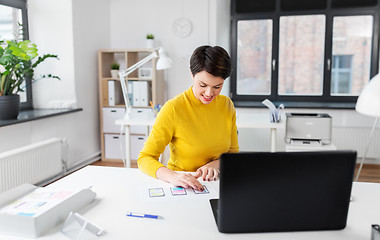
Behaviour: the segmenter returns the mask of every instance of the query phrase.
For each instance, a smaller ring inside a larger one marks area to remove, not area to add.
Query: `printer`
[[[285,142],[291,145],[306,145],[310,146],[314,145],[327,145],[331,144],[332,126],[332,119],[330,115],[325,113],[286,113],[286,127]]]

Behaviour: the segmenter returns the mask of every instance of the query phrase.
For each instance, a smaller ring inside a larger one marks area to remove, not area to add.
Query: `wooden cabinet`
[[[125,153],[124,145],[125,137],[122,132],[120,136],[120,126],[115,125],[115,120],[122,118],[125,113],[125,106],[119,78],[111,77],[111,64],[116,63],[120,64],[120,70],[126,69],[152,53],[154,49],[103,49],[98,51],[98,61],[100,120],[100,131],[101,143],[102,161],[121,161]],[[129,95],[132,107],[132,111],[150,111],[150,100],[154,105],[159,104],[163,105],[165,101],[165,84],[163,71],[157,71],[155,67],[158,60],[154,58],[126,77]],[[148,134],[148,127],[135,126],[131,126],[131,134],[130,138],[131,148],[131,160],[137,160],[138,153],[141,149],[143,145],[141,139],[146,139]]]

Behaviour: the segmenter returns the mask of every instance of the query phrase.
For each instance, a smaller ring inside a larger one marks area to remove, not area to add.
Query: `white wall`
[[[133,0],[110,0],[111,6],[110,23],[111,21],[111,48],[136,48],[145,47],[145,38],[147,33],[153,33],[155,37],[156,46],[162,46],[166,51],[174,63],[172,68],[167,70],[167,89],[168,97],[171,98],[185,90],[192,85],[189,68],[189,59],[193,50],[200,45],[210,44],[208,33],[209,27],[208,10],[208,0],[141,0],[137,1]],[[186,38],[179,38],[175,36],[172,30],[172,25],[175,19],[181,17],[185,17],[191,20],[193,28],[192,33]]]
[[[37,44],[40,53],[53,53],[58,54],[60,61],[52,60],[41,63],[38,71],[42,73],[51,73],[61,76],[61,81],[50,79],[44,79],[33,84],[33,101],[36,108],[49,108],[49,101],[73,101],[78,107],[83,108],[83,111],[9,126],[0,128],[0,152],[21,146],[51,137],[67,138],[69,142],[69,168],[88,160],[90,160],[99,155],[100,147],[97,71],[97,49],[110,47],[109,34],[109,2],[101,0],[82,0],[78,1],[66,0],[28,0],[28,7],[30,34],[30,39]]]

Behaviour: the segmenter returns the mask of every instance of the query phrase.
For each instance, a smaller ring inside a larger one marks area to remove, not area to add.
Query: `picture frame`
[[[138,77],[142,79],[148,79],[152,78],[152,68],[142,68],[144,67],[138,69]]]

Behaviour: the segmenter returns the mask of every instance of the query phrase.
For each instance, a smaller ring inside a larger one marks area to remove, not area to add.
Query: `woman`
[[[160,111],[150,134],[138,158],[138,167],[147,174],[177,186],[203,191],[203,186],[198,182],[197,177],[209,181],[219,179],[219,157],[222,153],[239,151],[236,122],[236,112],[232,102],[227,96],[220,95],[225,79],[231,75],[231,60],[227,52],[222,47],[201,46],[194,50],[190,60],[191,77],[194,83],[189,89],[166,102]],[[170,157],[167,168],[157,160],[164,150],[168,143],[170,147]],[[181,171],[196,172],[195,174],[176,172]]]

